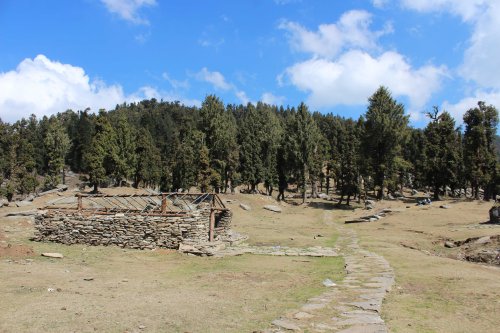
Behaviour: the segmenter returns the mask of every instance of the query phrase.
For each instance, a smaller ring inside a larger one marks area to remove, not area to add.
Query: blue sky
[[[13,122],[32,113],[40,117],[67,110],[113,108],[118,103],[138,101],[147,98],[178,100],[187,105],[199,105],[207,94],[216,94],[226,103],[243,103],[261,101],[273,104],[294,106],[304,100],[312,111],[329,112],[355,118],[366,112],[367,98],[381,85],[387,86],[397,100],[403,103],[415,126],[425,125],[424,112],[437,105],[451,112],[459,124],[464,112],[481,100],[500,108],[500,0],[353,0],[109,0],[1,0],[0,5],[0,119]]]

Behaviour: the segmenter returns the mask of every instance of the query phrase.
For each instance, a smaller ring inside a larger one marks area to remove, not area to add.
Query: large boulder
[[[489,211],[490,223],[500,223],[500,206],[499,204],[495,204]]]

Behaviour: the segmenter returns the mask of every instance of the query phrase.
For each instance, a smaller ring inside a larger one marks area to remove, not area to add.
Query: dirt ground
[[[20,208],[4,207],[0,212],[0,332],[254,332],[269,327],[271,321],[291,309],[299,308],[308,298],[322,293],[326,289],[321,283],[326,277],[338,282],[344,277],[343,258],[303,258],[248,255],[220,258],[204,258],[182,255],[170,250],[140,251],[108,247],[68,246],[51,243],[39,243],[28,241],[33,232],[33,223],[30,217],[4,217],[7,213],[22,209],[31,210],[58,196],[54,194],[43,199],[36,199],[33,206]],[[392,208],[395,212],[375,222],[344,225],[357,233],[362,247],[385,257],[395,271],[396,283],[384,301],[381,314],[391,332],[497,332],[500,324],[500,267],[458,260],[465,251],[463,247],[445,247],[445,243],[500,234],[500,225],[485,224],[491,203],[472,201],[444,201],[425,206],[414,206],[414,200],[376,202],[374,211],[367,211],[358,206],[339,209],[331,201],[317,200],[306,207],[282,203],[283,213],[275,213],[262,209],[264,205],[277,203],[272,199],[261,195],[238,194],[222,196],[234,213],[233,230],[249,236],[250,245],[303,247],[310,246],[334,246],[338,235],[332,223],[343,224],[345,220],[373,213],[385,208]],[[65,259],[52,259],[39,256],[43,252],[61,252]],[[240,203],[248,204],[252,210],[246,211],[238,207]],[[484,244],[487,249],[495,250],[496,243]],[[118,188],[105,191],[123,191]],[[438,208],[445,204],[449,209]]]
[[[22,209],[4,206],[0,212],[0,332],[250,332],[268,327],[271,321],[289,309],[297,308],[309,298],[321,294],[325,289],[321,282],[327,278],[338,282],[344,275],[342,258],[314,258],[247,255],[221,258],[203,258],[185,255],[169,250],[146,251],[123,249],[116,247],[91,247],[83,245],[66,246],[61,244],[32,242],[28,239],[34,231],[31,217],[4,217],[8,213]],[[263,210],[261,206],[276,202],[259,195],[234,195],[223,198],[233,200],[228,206],[234,211],[234,230],[250,235],[249,243],[276,246],[311,246],[331,244],[336,236],[334,230],[326,229],[320,210],[287,205],[281,214]],[[59,196],[55,194],[35,200],[34,204],[21,210],[31,210]],[[63,260],[41,257],[41,252],[58,252],[64,255]],[[253,208],[248,212],[239,208],[239,202],[245,202]]]

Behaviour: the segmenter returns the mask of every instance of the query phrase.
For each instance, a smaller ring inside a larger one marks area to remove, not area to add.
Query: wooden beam
[[[214,241],[214,237],[215,221],[215,211],[216,210],[212,209],[210,215],[209,235],[209,242],[213,242]]]

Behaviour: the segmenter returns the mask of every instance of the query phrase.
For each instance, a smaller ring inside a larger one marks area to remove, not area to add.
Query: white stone
[[[64,256],[60,253],[42,253],[41,255],[45,257],[58,258],[64,258]]]
[[[263,208],[270,211],[280,213],[282,212],[282,208],[278,206],[272,205],[265,205]]]
[[[240,208],[241,208],[246,211],[252,210],[251,209],[251,207],[249,205],[242,203],[239,204]]]

